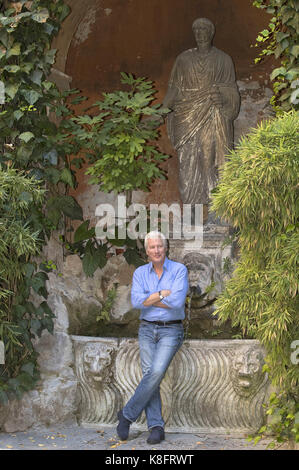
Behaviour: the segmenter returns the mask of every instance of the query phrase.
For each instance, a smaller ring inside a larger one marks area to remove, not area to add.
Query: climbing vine
[[[64,134],[69,123],[64,118],[71,113],[65,105],[66,94],[60,93],[55,85],[49,78],[55,59],[55,50],[51,49],[51,42],[70,9],[61,1],[2,1],[0,8],[0,67],[1,89],[0,123],[1,209],[0,217],[2,233],[0,255],[1,268],[0,281],[1,306],[0,313],[0,339],[5,345],[5,364],[0,366],[0,401],[4,402],[13,397],[21,397],[23,392],[32,389],[39,379],[36,351],[33,346],[33,340],[45,330],[53,331],[53,314],[47,302],[48,293],[46,286],[49,263],[37,263],[32,256],[41,256],[42,249],[53,231],[62,225],[65,216],[82,220],[82,210],[73,198],[67,195],[67,186],[75,187],[75,179],[68,160],[68,152],[75,150],[72,143],[65,141]],[[31,292],[38,294],[42,300],[32,302]],[[51,113],[60,118],[60,125],[50,119]]]
[[[299,32],[299,0],[254,0],[253,5],[258,8],[264,9],[272,16],[269,23],[268,27],[258,34],[256,46],[262,47],[262,51],[256,60],[256,64],[268,56],[273,56],[281,61],[281,66],[275,68],[272,72],[270,77],[273,82],[274,95],[272,102],[275,110],[279,113],[293,109],[299,109],[299,46],[298,42]]]
[[[105,182],[103,190],[120,192],[125,189],[121,172],[117,175],[116,150],[122,129],[114,127],[114,138],[109,133],[109,118],[105,118],[106,140],[115,139],[108,162],[106,153],[98,153],[89,148],[87,139],[83,138],[86,126],[91,125],[90,132],[96,132],[94,125],[103,118],[89,117],[88,110],[82,117],[75,117],[71,106],[86,98],[79,96],[77,89],[61,92],[50,77],[55,61],[56,52],[51,45],[70,9],[62,0],[28,0],[12,1],[6,0],[0,3],[0,176],[1,180],[0,199],[0,231],[4,236],[0,243],[0,340],[5,343],[6,360],[4,365],[0,365],[0,403],[14,397],[21,397],[23,392],[34,388],[39,378],[36,352],[33,346],[34,337],[41,335],[44,330],[53,331],[53,314],[47,302],[47,273],[56,267],[50,259],[37,263],[34,257],[41,257],[43,248],[53,234],[59,234],[65,248],[81,257],[85,274],[91,277],[96,269],[106,265],[108,246],[128,243],[124,254],[127,262],[137,265],[144,263],[144,254],[135,240],[120,241],[110,240],[103,242],[96,239],[94,227],[89,227],[90,220],[83,220],[83,210],[76,200],[68,191],[77,187],[76,171],[86,162],[95,168],[94,179],[97,169],[109,168],[110,160],[113,168],[113,187]],[[138,85],[130,96],[135,108],[127,109],[128,115],[139,114],[135,124],[140,127],[139,135],[131,135],[131,145],[138,149],[138,155],[133,152],[129,156],[138,167],[141,144],[147,149],[147,175],[142,177],[143,188],[164,172],[156,169],[163,156],[152,147],[147,147],[146,140],[156,138],[154,128],[158,127],[160,112],[156,105],[151,112],[152,88],[144,79],[136,79]],[[81,222],[71,239],[67,240],[65,226],[74,220]],[[138,183],[140,172],[131,176],[138,179],[128,189],[142,188]],[[37,293],[42,299],[39,303],[32,300],[31,293]],[[151,117],[152,121],[139,125],[145,114]],[[104,183],[98,174],[96,184]],[[135,79],[130,75],[131,85],[135,85]],[[118,115],[120,127],[123,112]],[[120,105],[116,99],[114,110]],[[4,268],[9,261],[11,269]],[[110,125],[113,125],[113,114]],[[103,101],[107,103],[108,96]]]

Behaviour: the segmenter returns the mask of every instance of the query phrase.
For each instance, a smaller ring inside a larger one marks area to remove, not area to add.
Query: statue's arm
[[[238,116],[240,105],[240,96],[236,82],[235,71],[233,62],[230,56],[226,56],[226,61],[224,66],[226,70],[225,76],[226,77],[223,83],[219,83],[217,87],[221,96],[222,105],[221,106],[221,113],[225,115],[228,119],[233,120]]]
[[[179,92],[180,83],[179,62],[179,58],[177,58],[171,72],[170,78],[169,80],[167,92],[164,98],[163,102],[163,106],[168,108],[172,110],[177,100],[177,99]]]
[[[231,120],[235,120],[238,115],[240,106],[240,97],[237,85],[232,83],[231,86],[219,87],[222,99],[222,104],[221,111],[227,118]]]

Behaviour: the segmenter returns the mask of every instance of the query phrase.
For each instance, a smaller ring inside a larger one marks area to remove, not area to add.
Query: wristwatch
[[[160,290],[159,293],[160,300],[163,300],[164,298],[164,297],[161,292]]]

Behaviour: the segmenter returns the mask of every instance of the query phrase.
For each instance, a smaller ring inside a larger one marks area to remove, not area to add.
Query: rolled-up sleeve
[[[171,294],[163,299],[161,302],[170,308],[177,309],[184,307],[185,301],[189,286],[188,283],[188,272],[186,267],[182,265],[177,274],[174,280],[172,285],[170,286]]]
[[[144,301],[149,297],[150,293],[146,290],[144,286],[143,287],[142,277],[139,270],[138,269],[134,272],[133,276],[131,294],[131,301],[133,308],[140,309],[146,308],[143,304]]]

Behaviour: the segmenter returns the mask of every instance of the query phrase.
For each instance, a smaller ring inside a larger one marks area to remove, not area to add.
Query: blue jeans
[[[145,411],[149,429],[158,426],[164,427],[164,421],[162,417],[161,407],[160,384],[164,376],[171,361],[183,342],[184,332],[182,324],[173,324],[165,326],[160,326],[142,321],[139,330],[139,340],[141,367],[143,373],[143,377],[136,389],[134,394],[123,409],[123,416],[133,423],[139,416],[144,409]]]

